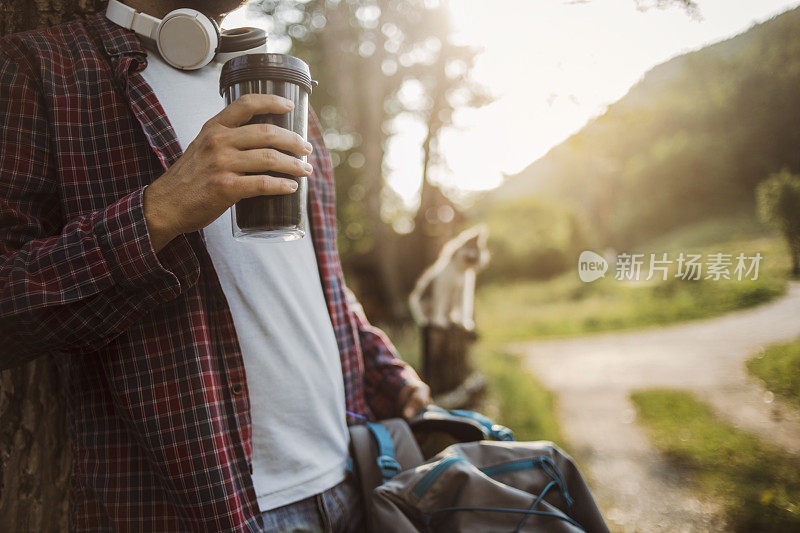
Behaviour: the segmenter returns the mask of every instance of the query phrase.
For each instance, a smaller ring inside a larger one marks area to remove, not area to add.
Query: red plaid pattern
[[[66,387],[74,456],[71,486],[71,530],[212,531],[260,531],[262,527],[250,476],[251,428],[244,368],[230,313],[200,232],[179,236],[156,255],[151,246],[142,210],[142,189],[181,156],[179,144],[159,102],[140,74],[147,58],[136,36],[99,16],[47,29],[0,38],[0,367],[10,367],[49,353],[57,357]],[[413,371],[399,359],[385,335],[369,325],[345,287],[336,245],[333,173],[317,119],[310,118],[309,136],[315,150],[309,161],[316,169],[310,181],[310,217],[314,245],[326,300],[340,351],[348,410],[370,418],[394,415],[397,393]]]

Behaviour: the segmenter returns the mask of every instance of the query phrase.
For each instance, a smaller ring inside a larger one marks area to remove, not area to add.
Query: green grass
[[[688,253],[744,253],[748,255],[760,252],[763,257],[758,279],[754,281],[715,280],[686,281],[672,277],[666,281],[621,282],[613,279],[614,273],[609,271],[605,278],[592,283],[581,283],[575,270],[548,281],[521,281],[504,284],[491,284],[480,287],[476,307],[476,323],[488,341],[501,342],[546,337],[578,335],[604,331],[639,328],[713,316],[765,302],[785,291],[788,266],[788,258],[782,242],[776,238],[763,237],[749,240],[735,241],[711,247],[684,249]],[[653,248],[654,253],[663,252],[663,248]],[[669,253],[671,258],[676,258],[678,253]]]
[[[496,345],[491,345],[485,342],[477,342],[472,349],[474,365],[488,378],[488,389],[482,411],[496,422],[510,427],[514,432],[517,440],[551,440],[564,447],[564,441],[554,414],[554,400],[552,394],[529,372],[524,369],[520,358],[504,351]],[[411,326],[383,327],[402,357],[419,371],[421,359],[418,328]]]
[[[532,374],[524,369],[520,357],[479,342],[474,349],[476,366],[488,377],[489,385],[486,413],[490,418],[512,429],[517,440],[523,441],[546,440],[554,441],[562,447],[568,449],[555,416],[554,397]]]
[[[754,209],[751,213],[740,212],[735,215],[714,218],[692,223],[686,226],[679,227],[650,241],[646,246],[649,251],[668,250],[678,250],[686,248],[702,248],[707,247],[709,243],[736,242],[747,241],[770,236],[772,231],[760,223]]]
[[[697,488],[709,497],[725,503],[729,530],[745,532],[776,531],[800,531],[800,459],[789,456],[752,435],[736,429],[716,418],[708,407],[686,392],[660,389],[652,389],[634,393],[631,397],[637,409],[639,418],[656,447],[666,454]]]
[[[768,347],[761,353],[747,362],[747,368],[753,374],[763,380],[767,389],[800,407],[800,337],[792,342],[772,345]]]

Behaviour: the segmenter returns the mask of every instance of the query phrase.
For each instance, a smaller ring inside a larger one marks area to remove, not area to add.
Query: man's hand
[[[288,112],[294,107],[291,101],[274,95],[248,94],[240,97],[204,124],[202,129],[183,154],[165,173],[146,188],[144,198],[144,212],[153,248],[158,251],[179,234],[201,229],[216,219],[229,207],[242,198],[264,195],[288,194],[297,189],[294,180],[267,175],[271,171],[300,177],[310,175],[313,169],[308,163],[281,152],[285,151],[301,157],[311,153],[312,145],[293,132],[270,124],[242,125],[258,114],[280,114]]]
[[[407,382],[405,386],[400,390],[398,401],[402,415],[405,419],[409,419],[415,416],[424,408],[431,403],[430,389],[426,383],[415,379]]]

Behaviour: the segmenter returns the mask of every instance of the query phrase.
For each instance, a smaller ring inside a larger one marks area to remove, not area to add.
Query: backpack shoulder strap
[[[366,425],[370,433],[377,448],[377,455],[376,460],[377,466],[381,475],[382,482],[384,483],[396,475],[401,471],[401,467],[396,458],[394,444],[392,437],[386,427],[379,423],[367,422]]]
[[[418,466],[424,461],[422,454],[406,421],[398,418],[384,420],[378,423],[371,422],[361,425],[354,425],[349,427],[351,455],[354,459],[355,473],[361,489],[367,526],[367,531],[375,531],[372,506],[373,492],[375,488],[389,480],[401,471]]]

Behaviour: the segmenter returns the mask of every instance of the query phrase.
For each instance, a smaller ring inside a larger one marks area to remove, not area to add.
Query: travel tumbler
[[[312,81],[308,65],[304,61],[289,55],[271,53],[242,55],[229,60],[223,65],[220,77],[220,92],[228,105],[242,95],[252,93],[279,95],[292,101],[295,107],[289,113],[256,115],[248,123],[264,123],[273,124],[292,131],[307,140],[308,98],[316,82]],[[306,176],[298,177],[272,172],[268,174],[295,180],[298,184],[296,191],[290,194],[251,197],[237,201],[231,209],[233,236],[237,239],[264,239],[282,241],[301,239],[306,233],[308,180]]]

